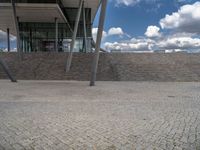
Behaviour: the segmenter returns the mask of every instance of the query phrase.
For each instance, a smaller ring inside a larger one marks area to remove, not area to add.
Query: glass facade
[[[20,38],[21,43],[20,44],[21,47],[24,52],[28,52],[49,51],[55,51],[55,48],[56,26],[55,22],[48,23],[36,22],[19,22]],[[91,13],[91,9],[89,8],[85,8],[86,27],[87,35],[87,40],[86,38],[87,44],[87,48],[85,48],[84,36],[83,19],[83,15],[81,14],[78,31],[77,34],[77,38],[75,43],[74,52],[91,52],[92,50],[91,44],[92,42],[92,30]],[[18,3],[55,3],[59,5],[70,25],[72,29],[74,28],[76,16],[77,14],[78,8],[65,8],[62,4],[60,0],[15,0],[17,4]],[[70,48],[71,38],[72,40],[72,33],[69,27],[66,23],[59,23],[58,26],[58,51],[63,52],[68,52]],[[1,3],[10,3],[10,0],[1,0]]]

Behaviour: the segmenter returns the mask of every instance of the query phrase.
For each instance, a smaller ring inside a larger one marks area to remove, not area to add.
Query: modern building
[[[78,27],[73,50],[75,52],[91,52],[93,39],[92,38],[92,26],[95,16],[100,4],[101,0],[43,0],[0,0],[0,30],[10,33],[17,36],[17,31],[19,28],[19,49],[24,52],[52,51],[65,52],[70,51],[70,46],[73,39],[73,34],[75,31],[76,22],[78,22]],[[17,25],[14,21],[15,14],[16,16]]]
[[[7,32],[8,51],[10,51],[10,33],[17,37],[17,50],[19,55],[19,59],[22,60],[23,56],[23,53],[30,52],[48,51],[63,52],[69,52],[69,53],[66,65],[66,73],[70,70],[72,60],[73,52],[92,52],[92,44],[95,48],[94,60],[92,65],[91,80],[90,84],[91,86],[95,85],[96,75],[98,66],[100,47],[102,36],[104,24],[105,16],[106,12],[107,0],[0,0],[0,30]],[[98,9],[100,5],[101,7],[98,30],[96,44],[92,38],[92,25]],[[6,68],[4,64],[5,63],[1,63],[4,68]]]

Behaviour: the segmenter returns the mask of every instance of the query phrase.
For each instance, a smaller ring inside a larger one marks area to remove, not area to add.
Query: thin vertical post
[[[98,31],[97,35],[97,39],[95,47],[95,51],[94,56],[92,67],[91,77],[90,86],[94,86],[95,85],[97,70],[98,69],[99,55],[100,49],[102,37],[104,25],[106,12],[107,2],[107,0],[102,0],[101,9],[99,21]]]
[[[4,61],[0,58],[0,64],[7,75],[11,81],[12,82],[17,82],[17,81],[12,75],[8,67]]]
[[[22,53],[20,47],[20,41],[19,26],[19,17],[17,17],[15,4],[15,0],[11,0],[13,11],[14,22],[16,30],[17,40],[17,48],[19,59],[22,60]]]
[[[58,52],[58,20],[59,19],[55,18],[55,51]]]
[[[10,32],[8,27],[7,29],[7,47],[9,53],[10,51]]]
[[[83,2],[83,0],[80,0],[79,8],[77,13],[76,20],[73,33],[72,41],[70,46],[70,50],[67,61],[66,67],[66,71],[67,73],[70,69],[72,60],[74,47],[77,34],[79,24],[81,13]]]
[[[82,11],[83,15],[83,20],[84,34],[84,47],[86,53],[87,50],[87,34],[86,23],[86,19],[85,12],[84,1],[83,3],[83,13]]]
[[[30,29],[30,52],[33,52],[33,42],[32,29]]]

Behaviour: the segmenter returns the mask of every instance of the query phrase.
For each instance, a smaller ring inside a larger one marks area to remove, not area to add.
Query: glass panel
[[[24,52],[28,52],[47,51],[54,51],[55,49],[55,24],[53,23],[19,23],[20,31],[21,45]],[[69,51],[72,34],[66,24],[59,24],[58,27],[58,47],[59,51],[65,51],[65,52]],[[91,50],[91,44],[92,38],[90,37],[87,38],[87,51],[84,50],[84,42],[83,44],[84,38],[83,29],[81,29],[81,24],[79,27],[78,35],[77,39],[75,43],[74,52],[90,52]]]
[[[55,49],[55,23],[43,23],[27,22],[19,23],[20,33],[21,41],[22,39],[21,45],[24,52],[45,51],[54,51]],[[86,15],[86,21],[87,41],[87,51],[85,50],[84,45],[85,45],[83,41],[84,41],[83,16],[81,16],[81,17],[77,34],[77,39],[75,45],[74,51],[77,52],[90,52],[91,50],[92,33],[91,14],[91,9],[86,8],[88,9],[85,9]],[[59,51],[69,51],[70,47],[71,37],[72,39],[72,33],[67,25],[63,23],[59,23],[58,28],[58,47]],[[74,26],[77,12],[78,8],[65,8],[65,12],[68,14],[69,22],[73,30]]]
[[[55,49],[55,23],[46,23],[26,22],[20,22],[19,24],[20,32],[21,46],[24,52],[49,51],[54,51]],[[82,13],[80,19],[74,51],[77,52],[91,52],[92,32],[91,12],[91,8],[85,8],[86,23],[87,39],[87,46],[88,46],[85,51],[84,44],[85,46],[84,40],[83,17]],[[73,30],[74,26],[78,9],[79,8],[65,8],[60,0],[15,0],[16,3],[57,3],[60,7],[68,21]],[[69,28],[66,24],[63,23],[58,25],[58,47],[59,51],[69,51],[70,47],[71,37],[72,39],[72,33]],[[0,0],[0,3],[9,3],[12,1],[8,0]]]

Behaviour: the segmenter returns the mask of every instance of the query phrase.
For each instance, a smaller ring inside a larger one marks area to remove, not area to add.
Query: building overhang
[[[86,0],[84,1],[85,5],[85,8],[91,8],[91,12],[92,20],[93,22],[95,17],[100,4],[101,0]],[[66,7],[72,7],[77,8],[79,5],[80,0],[62,0],[63,5]]]
[[[57,18],[59,23],[64,23],[68,22],[65,17],[61,9],[58,4],[40,3],[16,3],[16,11],[17,15],[19,18],[19,22],[54,22],[56,17]],[[13,13],[12,4],[10,3],[0,3],[0,30],[6,31],[8,27],[9,28],[11,34],[16,35],[16,33],[14,23]],[[100,4],[101,0],[85,0],[85,8],[91,8],[91,17],[92,22],[93,22]],[[78,8],[79,6],[79,0],[62,0],[64,7],[74,8]]]
[[[55,20],[55,18],[57,18],[59,23],[63,23],[66,22],[64,14],[62,12],[57,4],[36,4],[22,3],[18,3],[17,2],[16,7],[17,16],[19,16],[19,22],[54,22]],[[8,27],[10,29],[10,33],[14,35],[16,34],[14,23],[13,12],[12,5],[8,3],[0,3],[0,30],[6,31]]]

